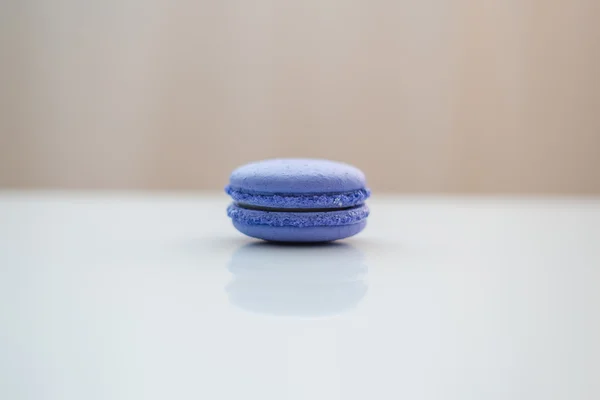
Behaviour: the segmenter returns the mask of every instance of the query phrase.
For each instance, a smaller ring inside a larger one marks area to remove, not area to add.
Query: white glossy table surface
[[[544,399],[600,399],[600,201],[592,199],[542,199],[374,197],[369,225],[361,235],[332,246],[284,247],[257,242],[236,232],[225,215],[226,195],[163,195],[80,193],[6,193],[0,193],[0,399],[128,399],[328,399]]]

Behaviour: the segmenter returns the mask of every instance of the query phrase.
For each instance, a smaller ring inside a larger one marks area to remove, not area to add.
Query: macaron
[[[370,196],[370,191],[366,186],[365,175],[358,169],[348,164],[326,160],[308,159],[271,159],[247,164],[236,169],[231,174],[229,184],[225,190],[234,200],[226,211],[236,229],[249,236],[269,241],[288,242],[324,242],[338,240],[355,235],[365,228],[369,210],[364,201]]]

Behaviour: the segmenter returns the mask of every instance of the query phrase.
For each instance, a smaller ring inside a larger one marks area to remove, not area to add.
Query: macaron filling
[[[323,212],[338,211],[347,210],[358,207],[361,205],[356,206],[352,206],[336,208],[335,209],[331,208],[285,208],[267,207],[248,204],[236,202],[236,205],[241,208],[260,211],[277,212]]]
[[[230,185],[225,188],[226,193],[230,195],[234,201],[239,204],[273,208],[278,209],[311,209],[337,209],[351,207],[362,204],[370,195],[370,190],[365,188],[338,193],[309,193],[293,194],[271,193],[261,193],[235,188]]]
[[[249,225],[263,225],[275,227],[299,227],[340,226],[349,225],[361,222],[367,218],[369,214],[369,210],[367,206],[363,204],[348,208],[331,210],[313,210],[307,211],[301,210],[269,211],[246,208],[237,203],[232,203],[227,210],[227,215],[235,221],[241,223]]]

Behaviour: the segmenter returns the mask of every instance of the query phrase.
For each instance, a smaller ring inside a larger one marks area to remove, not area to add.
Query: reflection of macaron
[[[241,232],[249,236],[272,241],[291,242],[319,242],[337,240],[357,234],[364,229],[369,211],[364,202],[370,195],[364,175],[360,170],[347,164],[324,160],[298,159],[275,159],[248,164],[236,169],[231,175],[226,191],[235,201],[228,207],[228,216],[232,218],[234,226]]]
[[[334,315],[354,307],[366,294],[367,286],[364,280],[367,272],[363,254],[357,249],[351,246],[342,244],[323,246],[306,246],[285,247],[264,243],[253,243],[242,247],[233,255],[228,268],[234,276],[226,288],[231,302],[244,310],[273,315],[314,316]]]

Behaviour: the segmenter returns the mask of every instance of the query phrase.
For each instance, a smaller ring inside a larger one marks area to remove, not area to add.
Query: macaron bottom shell
[[[265,225],[275,227],[281,227],[285,226],[303,228],[311,227],[338,226],[351,225],[359,222],[367,218],[369,214],[369,208],[364,204],[349,208],[343,209],[322,209],[318,210],[312,209],[305,210],[293,209],[259,209],[250,207],[243,205],[232,203],[227,210],[227,214],[232,220],[244,223],[250,225]]]
[[[366,219],[356,223],[347,225],[331,226],[298,227],[286,226],[252,225],[233,220],[233,224],[237,230],[246,235],[252,237],[269,241],[293,243],[327,242],[346,238],[358,234],[366,227]]]

